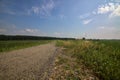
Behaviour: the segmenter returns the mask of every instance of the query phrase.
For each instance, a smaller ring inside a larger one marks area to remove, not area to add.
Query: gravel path
[[[3,53],[0,54],[0,80],[41,80],[44,76],[45,78],[44,71],[45,73],[45,69],[49,68],[49,67],[52,63],[54,59],[54,58],[57,53],[58,48],[55,47],[54,43],[48,43],[50,44],[46,44],[42,45],[29,48],[18,50],[13,51],[9,52]]]

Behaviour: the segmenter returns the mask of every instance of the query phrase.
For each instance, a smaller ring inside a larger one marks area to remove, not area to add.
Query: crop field
[[[17,41],[19,40],[14,41],[16,40],[12,40],[10,41],[0,41],[0,52],[4,52],[18,49],[29,47],[38,45],[43,44],[50,42],[49,40],[21,40]]]
[[[54,79],[71,80],[86,80],[90,79],[99,80],[120,80],[120,41],[118,40],[101,40],[97,41],[87,40],[70,40],[66,41],[57,41],[57,43],[56,45],[64,48],[64,52],[56,59],[55,66],[54,75],[58,75],[56,76],[50,76],[53,77]]]

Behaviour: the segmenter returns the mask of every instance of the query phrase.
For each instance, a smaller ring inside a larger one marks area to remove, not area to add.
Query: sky
[[[42,36],[62,37],[80,38],[85,37],[89,39],[120,39],[120,0],[0,0],[0,34],[13,35],[23,35]]]

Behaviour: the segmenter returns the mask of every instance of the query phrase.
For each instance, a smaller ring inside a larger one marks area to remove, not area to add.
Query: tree
[[[85,37],[83,37],[82,40],[85,40]]]

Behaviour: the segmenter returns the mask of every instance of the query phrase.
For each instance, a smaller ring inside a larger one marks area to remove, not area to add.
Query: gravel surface
[[[44,77],[50,75],[46,73],[49,71],[45,72],[51,65],[54,60],[54,58],[58,52],[58,49],[60,48],[55,47],[55,44],[53,43],[48,43],[50,44],[46,44],[42,45],[29,48],[17,50],[9,52],[1,53],[0,54],[0,80],[42,80],[47,79]]]

